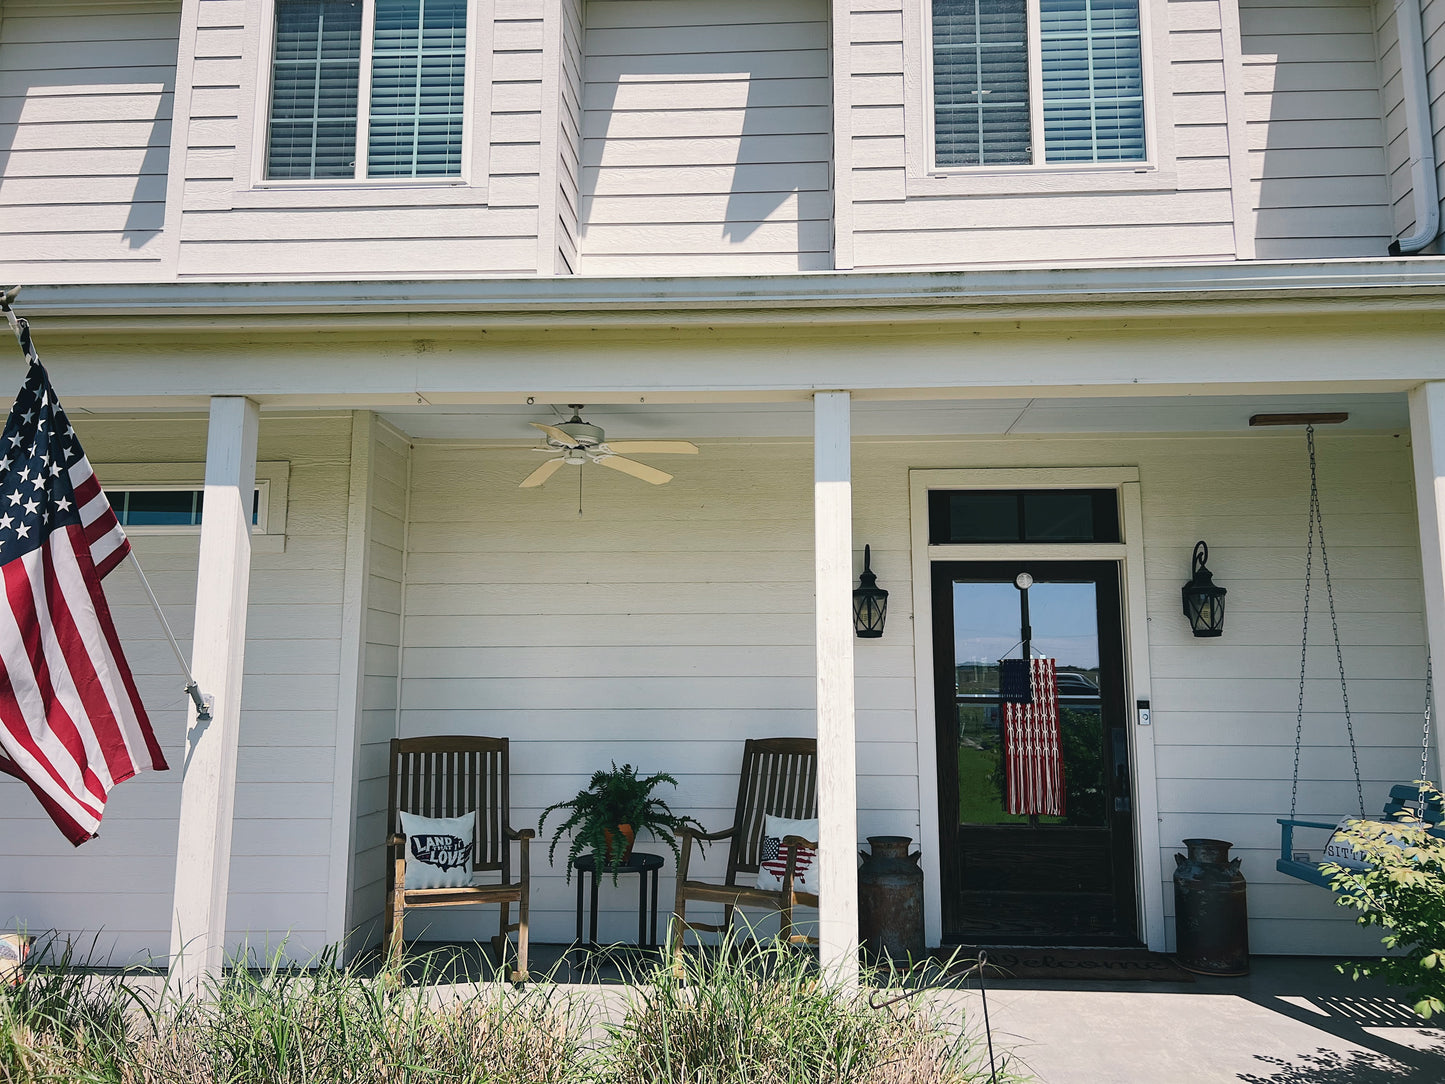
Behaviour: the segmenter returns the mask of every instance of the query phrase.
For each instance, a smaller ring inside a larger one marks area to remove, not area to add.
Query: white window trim
[[[198,490],[204,488],[205,467],[203,463],[95,463],[94,470],[106,494],[127,490]],[[256,465],[256,488],[262,494],[256,522],[252,530],[253,553],[284,553],[286,531],[289,478],[289,461],[258,461]],[[136,538],[166,535],[199,537],[200,525],[143,525],[123,527],[127,536]]]
[[[296,206],[299,202],[317,200],[325,207],[370,207],[400,203],[429,206],[472,205],[486,201],[490,161],[492,81],[495,0],[468,0],[467,54],[461,176],[451,177],[421,177],[341,178],[290,180],[266,179],[265,174],[274,45],[274,0],[248,0],[240,100],[254,103],[238,121],[235,176],[239,182],[230,199],[231,207],[261,209]],[[358,96],[358,148],[365,148],[370,69],[364,65]],[[374,14],[374,0],[363,0],[363,55],[369,56]]]
[[[906,195],[1013,195],[1136,191],[1168,191],[1177,189],[1166,0],[1140,0],[1141,52],[1147,158],[1143,161],[949,167],[934,166],[933,66],[931,0],[909,0],[904,6],[905,134],[906,140]],[[1038,90],[1036,49],[1029,52],[1031,116]],[[1036,0],[1028,0],[1030,25],[1037,22]]]

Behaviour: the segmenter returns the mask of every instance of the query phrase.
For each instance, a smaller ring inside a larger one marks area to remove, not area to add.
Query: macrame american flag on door
[[[1005,776],[1005,810],[1010,814],[1064,815],[1065,793],[1055,662],[1051,657],[1031,660],[1032,703],[1004,702],[1001,706]]]

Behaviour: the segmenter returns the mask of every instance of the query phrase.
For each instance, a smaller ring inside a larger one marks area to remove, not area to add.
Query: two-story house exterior
[[[817,733],[820,743],[824,951],[845,954],[854,935],[855,845],[878,833],[910,835],[922,850],[927,941],[1173,945],[1172,856],[1186,836],[1230,839],[1249,882],[1250,945],[1263,953],[1347,953],[1371,943],[1324,891],[1274,871],[1296,772],[1298,813],[1331,819],[1356,812],[1354,775],[1318,564],[1295,770],[1311,472],[1302,426],[1250,426],[1255,415],[1349,415],[1316,430],[1319,489],[1366,806],[1419,771],[1427,661],[1445,639],[1439,487],[1445,474],[1445,261],[1439,251],[1440,0],[108,0],[0,3],[0,280],[26,284],[18,305],[162,603],[218,703],[212,727],[191,732],[173,658],[139,586],[118,570],[106,586],[161,741],[176,768],[116,788],[99,837],[72,852],[19,782],[0,779],[0,921],[94,932],[117,959],[167,956],[179,942],[278,944],[299,958],[350,935],[360,948],[380,935],[388,739],[435,732],[509,735],[518,827],[613,760],[678,776],[673,808],[718,827],[730,812],[744,737]],[[1077,738],[1067,818],[1032,822],[999,807],[996,661],[1019,648],[1016,574],[1031,573],[1035,645],[1071,676],[1064,722]],[[698,456],[638,459],[675,475],[663,486],[588,462],[522,488],[541,462],[536,429],[571,417],[571,403],[613,439],[690,439]],[[1223,636],[1196,639],[1179,605],[1197,540],[1229,601]],[[533,938],[570,941],[574,900],[562,867],[534,857]],[[866,543],[891,606],[882,638],[854,639],[847,609]],[[251,490],[258,510],[250,538],[230,536],[194,499],[204,486]],[[408,936],[490,938],[493,915],[454,908],[408,917]],[[620,938],[631,920],[625,892],[603,919]]]

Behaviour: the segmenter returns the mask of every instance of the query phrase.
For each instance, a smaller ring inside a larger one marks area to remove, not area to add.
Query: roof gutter
[[[1400,53],[1404,104],[1409,148],[1416,231],[1391,243],[1388,251],[1391,256],[1417,254],[1434,242],[1440,230],[1440,211],[1434,147],[1434,134],[1427,77],[1427,67],[1422,30],[1422,14],[1419,0],[1396,0],[1395,14]]]

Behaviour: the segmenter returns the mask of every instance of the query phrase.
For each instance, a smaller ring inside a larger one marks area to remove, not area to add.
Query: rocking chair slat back
[[[816,740],[811,738],[748,739],[745,747],[738,792],[736,829],[729,855],[728,884],[734,883],[735,874],[740,872],[757,873],[759,869],[764,815],[809,820],[817,816],[816,792],[817,778]]]
[[[397,818],[390,831],[400,832],[400,810],[431,817],[455,817],[477,810],[474,870],[502,870],[504,880],[510,880],[510,847],[503,834],[509,805],[509,746],[506,738],[423,737],[393,740],[388,802]]]

